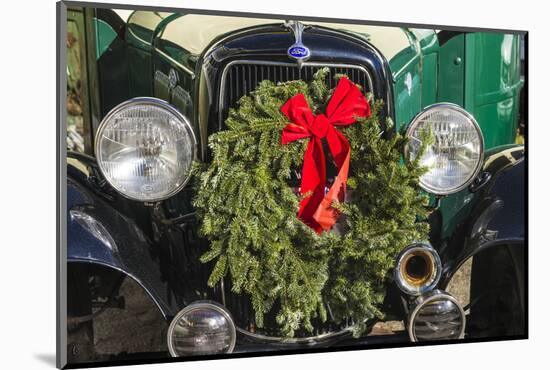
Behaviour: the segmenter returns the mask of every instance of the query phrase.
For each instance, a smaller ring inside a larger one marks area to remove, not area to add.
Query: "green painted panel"
[[[411,119],[424,107],[435,102],[437,97],[437,51],[439,47],[437,41],[437,36],[433,30],[411,29],[404,29],[403,31],[408,38],[409,42],[409,46],[405,48],[395,55],[389,62],[394,82],[393,86],[396,127],[400,129],[407,126]]]
[[[401,77],[410,70],[410,65],[414,63],[418,63],[420,59],[419,51],[415,50],[412,46],[410,46],[397,53],[393,58],[389,60],[389,64],[393,79],[395,81]]]
[[[466,92],[464,104],[464,108],[468,111],[475,116],[474,112],[475,108],[475,91],[477,87],[475,71],[476,71],[476,57],[477,59],[476,50],[477,50],[475,38],[475,34],[470,34],[465,36],[465,56],[467,59],[465,67],[465,75],[464,82],[467,86],[465,88]]]
[[[438,94],[437,102],[449,102],[464,106],[464,65],[465,39],[464,35],[458,35],[449,40],[440,48],[439,59]]]
[[[517,126],[517,122],[519,102],[519,96],[516,95],[510,98],[504,99],[497,102],[476,107],[474,113],[476,119],[480,125],[484,136],[485,145],[486,149],[505,144],[513,143],[515,139],[515,134]]]
[[[421,80],[420,67],[418,62],[414,62],[409,64],[407,68],[401,73],[399,78],[395,81],[394,86],[395,121],[398,130],[408,125],[411,120],[422,108],[421,99],[422,92],[421,89]]]
[[[435,53],[423,56],[422,81],[422,91],[421,102],[422,108],[437,102],[438,71],[438,55]]]
[[[519,93],[522,86],[520,74],[519,35],[496,33],[471,33],[466,36],[466,56],[467,64],[465,84],[466,104],[466,109],[472,113],[480,125],[484,135],[486,150],[495,146],[514,143],[518,117]]]
[[[520,78],[519,53],[519,36],[510,34],[492,33],[474,33],[467,36],[467,43],[475,45],[474,66],[475,64],[474,75],[476,84],[474,92],[477,105],[481,105],[494,102],[501,100],[500,94],[513,93]]]
[[[407,29],[402,29],[408,40],[409,45],[396,54],[394,57],[389,60],[390,70],[392,71],[394,99],[395,121],[397,130],[407,126],[410,121],[421,107],[421,62],[422,58],[420,49],[420,45],[416,37],[415,33]]]
[[[96,34],[96,58],[99,59],[103,53],[107,50],[113,41],[117,36],[117,34],[109,24],[102,20],[94,18],[94,27]]]

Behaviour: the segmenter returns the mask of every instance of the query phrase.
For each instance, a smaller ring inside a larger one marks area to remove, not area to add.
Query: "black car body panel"
[[[487,152],[485,164],[477,179],[470,187],[469,191],[473,197],[472,201],[475,205],[464,218],[463,222],[458,225],[446,249],[441,254],[444,265],[444,271],[441,283],[441,287],[446,287],[454,272],[468,259],[482,250],[488,248],[511,245],[519,246],[523,248],[525,240],[525,206],[524,202],[525,186],[525,171],[524,148],[520,146],[504,146]]]
[[[67,257],[68,263],[89,263],[104,266],[119,271],[136,281],[150,297],[165,318],[169,319],[177,313],[178,308],[165,282],[156,256],[148,238],[132,219],[124,215],[105,199],[106,194],[92,184],[89,176],[76,167],[69,165],[68,170],[67,205],[67,240],[68,244]],[[80,161],[80,166],[85,165]]]

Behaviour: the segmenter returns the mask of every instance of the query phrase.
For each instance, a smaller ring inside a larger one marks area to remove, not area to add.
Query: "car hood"
[[[192,54],[199,55],[218,37],[246,28],[271,24],[284,24],[284,19],[251,18],[204,15],[195,15],[191,14],[176,18],[167,24],[162,32],[162,38],[180,46]],[[411,41],[406,30],[396,27],[334,23],[303,21],[304,24],[320,26],[351,33],[370,42],[381,51],[384,56],[389,60],[396,56],[402,50],[411,47]]]
[[[210,15],[168,13],[160,12],[136,11],[129,15],[125,13],[119,15],[127,18],[131,38],[146,48],[151,47],[154,42],[154,37],[160,39],[160,44],[180,48],[188,61],[195,60],[217,39],[244,29],[272,24],[285,24],[285,19],[276,19],[249,17]],[[435,29],[414,29],[391,26],[386,26],[362,24],[352,24],[303,20],[303,24],[324,27],[351,34],[368,42],[378,49],[389,63],[392,72],[397,72],[412,59],[432,51],[438,45]],[[137,33],[144,30],[150,30],[145,33]]]

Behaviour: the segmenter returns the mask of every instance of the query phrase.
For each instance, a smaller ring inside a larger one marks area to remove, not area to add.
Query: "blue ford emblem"
[[[307,47],[300,45],[294,45],[289,48],[287,52],[290,57],[297,59],[305,59],[309,57],[310,55],[310,51]]]
[[[303,62],[309,58],[311,54],[310,50],[302,42],[302,35],[305,27],[302,23],[295,21],[289,21],[284,24],[293,32],[295,40],[294,44],[293,44],[288,48],[287,53],[289,57],[297,60],[298,66],[302,66]]]

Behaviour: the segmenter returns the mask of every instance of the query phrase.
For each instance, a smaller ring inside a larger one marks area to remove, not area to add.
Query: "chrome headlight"
[[[192,162],[195,158],[196,140],[191,126],[187,119],[174,108],[162,100],[151,98],[135,98],[122,103],[110,111],[102,121],[96,135],[95,152],[100,169],[107,180],[117,191],[128,198],[141,201],[156,201],[168,198],[178,192],[188,180]]]
[[[457,192],[463,189],[471,183],[479,171],[482,164],[484,145],[482,133],[478,124],[472,116],[458,105],[447,103],[431,105],[418,114],[412,121],[408,129],[407,134],[409,141],[406,148],[406,154],[409,159],[415,159],[422,144],[422,133],[426,130],[431,131],[435,142],[428,146],[426,151],[420,160],[421,165],[428,167],[429,171],[420,178],[420,185],[424,190],[437,195],[445,195]]]
[[[167,337],[168,346],[170,354],[174,357],[189,355],[194,355],[224,353],[229,353],[233,351],[236,340],[236,329],[233,321],[229,313],[221,306],[215,303],[209,302],[195,302],[184,308],[175,316],[170,325],[168,330]]]
[[[408,323],[408,331],[410,339],[415,342],[420,341],[459,339],[464,338],[465,325],[466,321],[463,309],[454,297],[447,293],[439,290],[435,290],[417,298],[413,308],[410,312]]]

